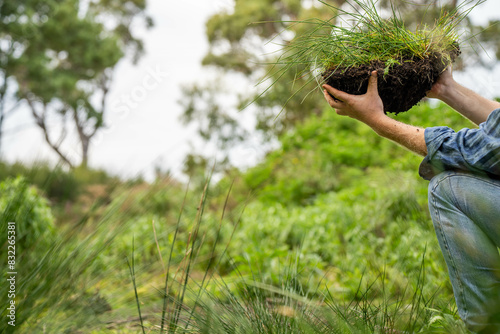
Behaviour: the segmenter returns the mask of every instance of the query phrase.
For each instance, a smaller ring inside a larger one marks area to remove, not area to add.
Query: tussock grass
[[[456,8],[449,11],[443,8],[439,17],[433,26],[423,24],[419,25],[415,31],[411,31],[406,25],[397,9],[392,5],[390,18],[383,18],[382,14],[376,8],[377,1],[365,0],[352,0],[347,2],[351,10],[335,7],[325,2],[321,1],[324,5],[332,11],[333,15],[329,20],[313,19],[294,23],[313,25],[310,32],[296,38],[289,44],[284,47],[284,53],[280,58],[277,63],[285,66],[282,71],[290,70],[295,65],[307,65],[310,69],[323,71],[338,67],[346,68],[369,64],[375,61],[384,62],[389,67],[404,61],[411,61],[436,56],[441,57],[443,62],[451,63],[450,53],[458,52],[459,48],[458,42],[461,36],[458,28],[460,24],[469,14],[472,9],[484,1],[467,1]]]
[[[215,243],[208,248],[202,248],[205,239],[204,224],[204,213],[208,190],[208,183],[200,198],[197,215],[193,222],[189,233],[182,235],[187,238],[186,247],[180,257],[175,254],[175,244],[180,241],[179,225],[186,203],[181,206],[177,227],[170,245],[170,254],[164,265],[164,286],[158,290],[162,296],[162,306],[146,316],[142,310],[144,306],[154,309],[142,301],[136,275],[133,249],[129,266],[137,307],[139,325],[143,333],[250,333],[304,333],[422,333],[433,332],[436,328],[445,332],[450,328],[459,329],[456,333],[466,333],[462,323],[446,307],[441,311],[435,303],[436,292],[425,291],[425,251],[422,257],[418,275],[407,283],[405,290],[393,296],[390,280],[385,271],[368,283],[362,276],[352,299],[346,301],[336,289],[330,290],[329,283],[324,278],[312,286],[309,284],[315,268],[303,268],[300,252],[289,254],[280,268],[278,286],[260,277],[260,269],[252,266],[252,259],[248,258],[250,271],[242,272],[237,264],[226,251],[232,237],[228,240],[223,253],[216,254],[216,245],[221,241],[218,237],[224,220],[224,214],[230,194],[229,190],[216,233]],[[229,257],[235,275],[228,277],[219,277],[216,271],[223,257]],[[209,254],[205,270],[193,272],[194,267],[200,268],[199,258],[204,257],[203,251]],[[183,258],[177,263],[173,258]]]
[[[1,311],[0,333],[68,333],[98,322],[98,314],[109,310],[109,303],[95,290],[95,285],[105,274],[98,274],[98,256],[110,243],[119,231],[110,229],[109,221],[104,218],[93,227],[93,232],[84,235],[79,232],[86,226],[84,221],[67,230],[56,228],[47,201],[39,195],[35,188],[29,186],[24,178],[8,179],[0,184],[1,193],[0,200],[0,243],[2,247],[0,251],[1,263],[7,259],[7,222],[16,222],[16,288],[14,300],[16,307],[15,327],[7,324],[7,299]],[[5,284],[0,284],[1,296],[7,296],[9,287]],[[108,216],[116,216],[116,208],[109,207]]]
[[[409,280],[406,288],[397,282],[391,271],[372,274],[372,267],[352,295],[337,287],[337,278],[328,277],[314,265],[304,265],[305,259],[300,251],[291,251],[281,257],[279,267],[273,269],[278,281],[266,275],[251,253],[247,256],[248,266],[242,265],[242,259],[231,259],[229,244],[234,240],[239,248],[242,241],[229,234],[239,227],[240,217],[234,221],[225,214],[230,198],[230,189],[219,217],[213,217],[206,206],[210,201],[208,184],[196,203],[192,203],[187,190],[173,231],[170,224],[159,224],[150,231],[152,238],[125,235],[129,249],[128,265],[116,257],[109,259],[99,257],[107,246],[124,231],[114,224],[124,220],[129,212],[119,211],[125,198],[113,204],[94,225],[96,230],[82,238],[76,232],[51,239],[39,233],[48,229],[34,229],[37,241],[24,244],[26,251],[20,259],[19,269],[23,269],[19,311],[19,333],[117,333],[185,333],[384,333],[425,332],[462,333],[463,325],[450,310],[441,311],[441,301],[435,303],[433,289],[426,289],[423,261],[419,273]],[[44,221],[30,214],[44,215],[48,204],[38,201],[25,185],[15,183],[15,190],[6,202],[11,204],[3,208],[5,220],[14,220],[19,224]],[[118,281],[126,277],[125,268],[129,271],[131,281],[130,285],[118,284],[119,294],[130,296],[124,301],[116,302],[103,279],[117,276]],[[160,263],[144,257],[140,252],[144,245],[155,241]],[[230,262],[232,275],[221,274],[220,267],[223,262]],[[54,246],[49,248],[41,243],[44,239]],[[74,228],[84,229],[83,222]],[[318,281],[318,272],[325,277]],[[0,328],[0,332],[5,329],[5,322]],[[165,230],[175,233],[164,234]]]
[[[348,297],[327,276],[317,282],[318,269],[313,266],[304,266],[301,250],[290,252],[280,260],[279,268],[275,272],[279,283],[265,275],[252,257],[248,257],[248,266],[242,265],[241,259],[233,260],[227,251],[233,237],[223,238],[224,224],[233,224],[225,216],[229,192],[216,227],[210,220],[210,214],[205,211],[208,195],[208,184],[195,206],[197,215],[188,215],[192,204],[183,200],[172,240],[167,238],[168,255],[163,257],[161,247],[166,244],[161,230],[170,227],[158,225],[158,233],[153,229],[158,250],[158,259],[164,265],[162,279],[148,276],[162,269],[160,263],[144,259],[138,251],[145,241],[138,234],[130,238],[128,264],[100,263],[99,255],[122,230],[111,228],[125,217],[117,211],[122,201],[109,208],[109,212],[103,214],[95,232],[82,239],[77,232],[49,239],[52,247],[43,244],[41,232],[37,232],[37,242],[24,244],[26,248],[20,257],[19,313],[17,333],[113,333],[119,330],[123,333],[382,333],[423,332],[433,328],[446,333],[446,328],[452,328],[452,333],[459,333],[463,325],[453,314],[440,311],[433,299],[435,294],[426,290],[423,261],[420,271],[403,292],[392,295],[395,282],[390,272],[363,278],[353,296]],[[6,201],[11,204],[3,209],[5,219],[15,221],[20,225],[32,221],[43,221],[30,214],[43,214],[47,204],[30,195],[26,186],[19,182],[14,184],[16,191]],[[129,270],[131,285],[118,288],[129,292],[130,298],[118,304],[113,301],[105,284],[97,284],[106,276],[121,274],[120,265]],[[234,275],[219,277],[219,266],[228,257]],[[190,216],[189,228],[181,223],[181,216]],[[0,332],[8,332],[5,321],[0,327]],[[208,243],[210,232],[216,236]],[[148,292],[153,285],[155,296]],[[239,224],[230,227],[234,233]],[[157,270],[147,271],[156,265]],[[95,290],[98,285],[102,294]]]
[[[390,73],[395,66],[414,62],[430,60],[432,66],[440,73],[460,54],[460,45],[467,41],[460,29],[463,22],[474,8],[484,2],[484,0],[475,1],[469,0],[463,2],[455,8],[449,10],[445,6],[432,26],[425,24],[423,16],[420,24],[413,30],[408,27],[395,6],[390,7],[388,15],[383,15],[377,8],[377,0],[348,0],[344,6],[337,7],[320,0],[326,10],[331,10],[332,16],[327,19],[316,18],[289,22],[291,28],[302,24],[311,28],[307,31],[281,46],[281,54],[275,62],[267,63],[272,66],[260,83],[269,83],[267,87],[254,101],[261,97],[280,81],[290,77],[290,72],[295,79],[290,83],[293,87],[300,79],[307,79],[298,87],[294,87],[294,91],[284,104],[282,111],[291,99],[315,81],[318,87],[325,83],[335,72],[342,73],[350,69],[365,66],[370,66],[383,69],[384,76]],[[313,91],[312,89],[305,95],[304,99]],[[401,83],[406,79],[400,78]]]

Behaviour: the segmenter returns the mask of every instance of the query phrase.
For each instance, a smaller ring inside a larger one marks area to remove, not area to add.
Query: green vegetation
[[[17,332],[138,333],[141,322],[145,332],[192,333],[369,333],[395,330],[426,333],[467,333],[456,314],[451,288],[427,210],[426,182],[419,179],[416,172],[420,158],[376,136],[367,127],[352,120],[327,112],[309,120],[281,138],[281,149],[269,154],[260,164],[245,171],[232,170],[222,179],[201,192],[197,186],[188,187],[167,177],[151,183],[115,181],[104,201],[96,192],[89,204],[93,184],[73,171],[58,171],[66,178],[76,180],[81,193],[71,199],[53,197],[51,205],[57,209],[59,200],[71,209],[89,208],[83,217],[56,209],[51,213],[47,201],[24,179],[9,179],[2,184],[0,203],[3,214],[2,229],[8,220],[17,222],[19,283]],[[424,126],[449,124],[456,129],[471,125],[444,105],[433,108],[423,103],[417,111],[397,118]],[[0,252],[3,264],[7,254],[4,246]],[[112,178],[102,177],[103,184],[111,182]]]
[[[84,234],[75,233],[81,226],[72,226],[72,230],[66,232],[56,225],[47,201],[22,178],[4,180],[0,185],[1,192],[0,201],[1,232],[0,241],[2,248],[0,252],[2,268],[7,268],[7,238],[8,222],[15,222],[15,259],[13,264],[16,274],[15,290],[10,289],[10,284],[1,284],[0,289],[4,301],[14,299],[16,309],[15,328],[7,324],[7,303],[2,304],[1,315],[4,321],[0,322],[0,332],[5,333],[17,332],[42,333],[47,327],[53,332],[63,333],[72,328],[77,328],[87,322],[94,321],[96,315],[106,309],[106,305],[95,290],[91,295],[86,288],[102,278],[101,273],[95,272],[91,275],[93,262],[110,237],[107,231],[100,229],[103,224],[96,224],[91,232]],[[14,294],[15,297],[7,299],[8,294]]]
[[[335,88],[351,94],[365,94],[370,72],[375,70],[384,79],[379,81],[378,92],[384,104],[384,111],[398,114],[408,110],[425,96],[439,76],[460,54],[458,26],[465,20],[473,8],[481,2],[464,9],[471,1],[466,2],[448,11],[443,9],[433,25],[423,24],[424,20],[413,30],[409,29],[394,5],[390,6],[391,14],[387,19],[376,6],[378,1],[368,0],[345,1],[351,8],[347,10],[322,2],[324,6],[333,16],[327,19],[317,18],[294,21],[293,24],[312,26],[309,32],[298,33],[293,40],[283,46],[282,53],[267,74],[270,84],[263,95],[284,77],[287,81],[291,72],[298,80],[299,85],[296,91],[284,100],[285,105],[301,90],[307,88],[309,94],[319,86],[326,83]],[[312,89],[308,87],[316,81],[318,85]],[[295,79],[291,82],[296,85]]]
[[[427,208],[427,183],[418,177],[417,170],[421,158],[374,134],[367,126],[337,115],[317,96],[302,103],[314,86],[309,77],[298,77],[272,55],[269,63],[278,67],[271,80],[281,79],[257,101],[257,130],[279,141],[280,148],[270,152],[256,165],[245,170],[222,167],[219,181],[209,183],[207,159],[191,153],[184,169],[192,178],[186,185],[159,171],[156,181],[124,180],[86,167],[88,142],[102,127],[111,71],[130,46],[140,55],[142,46],[129,29],[137,16],[151,24],[144,14],[145,0],[91,1],[87,8],[79,1],[33,0],[20,7],[6,1],[0,9],[1,49],[6,52],[0,69],[3,80],[0,89],[0,125],[8,110],[24,98],[43,131],[45,114],[72,118],[82,149],[81,161],[70,161],[63,151],[58,153],[67,165],[82,163],[82,168],[0,163],[0,263],[6,268],[9,222],[15,223],[16,241],[16,333],[431,333],[468,333],[457,314],[446,267],[438,246]],[[346,30],[327,17],[326,4],[306,8],[300,0],[237,1],[233,12],[216,13],[206,24],[210,50],[203,64],[243,74],[249,79],[259,74],[260,52],[248,41],[266,42],[278,37],[281,30],[288,28],[292,36],[281,40],[285,45],[306,32],[291,22],[309,22],[317,26],[310,41],[321,44],[335,27],[337,40],[353,51],[348,61],[358,64],[377,54],[391,66],[410,55],[425,56],[425,52],[454,48],[455,36],[452,27],[468,13],[456,15],[456,1],[448,14],[433,12],[437,5],[423,6],[431,18],[442,16],[435,29],[421,26],[418,34],[408,33],[402,22],[411,23],[407,17],[382,20],[371,6],[363,8],[371,15],[343,13],[362,22]],[[220,148],[231,147],[248,136],[219,103],[220,86],[202,83],[184,90],[185,122],[200,121],[199,134],[206,140],[214,140]],[[421,105],[397,119],[425,127],[445,124],[457,130],[472,125],[444,105]],[[313,64],[334,65],[322,55],[335,50],[336,44],[323,44],[324,49],[299,49],[309,45],[299,37],[290,64],[307,74]],[[5,320],[9,310],[1,308],[0,334],[14,332]],[[285,114],[275,123],[276,112],[288,100]],[[380,43],[392,47],[391,55],[380,52]],[[57,141],[44,130],[53,149],[58,149]],[[252,93],[239,99],[242,106],[253,99]],[[6,296],[10,285],[1,284],[0,295]],[[399,9],[410,5],[405,1],[396,1]],[[337,9],[347,1],[334,0]],[[299,91],[289,88],[294,81]],[[368,30],[369,42],[362,36]],[[362,49],[372,50],[369,57]]]
[[[26,181],[31,184],[36,186],[49,199],[55,204],[63,204],[69,201],[74,201],[86,191],[88,187],[93,184],[104,185],[110,187],[119,182],[118,177],[109,176],[104,170],[95,170],[83,168],[77,168],[70,172],[58,165],[54,166],[46,162],[38,162],[32,165],[26,165],[19,162],[11,164],[0,162],[0,179],[4,180],[10,177],[14,178],[18,175],[23,175]]]
[[[449,12],[443,11],[436,21],[434,26],[419,25],[417,30],[412,31],[408,28],[395,7],[391,8],[393,15],[385,20],[375,7],[376,2],[370,1],[354,0],[348,3],[353,8],[350,12],[326,4],[334,15],[329,20],[314,19],[296,22],[296,24],[311,24],[315,28],[310,32],[298,37],[286,47],[286,51],[277,63],[293,66],[299,64],[312,66],[322,72],[339,67],[346,68],[369,64],[375,61],[381,61],[389,67],[402,62],[439,56],[445,64],[451,63],[450,53],[458,52],[458,34],[457,27],[467,16],[473,7],[462,12],[463,5]],[[283,70],[288,70],[286,65]]]

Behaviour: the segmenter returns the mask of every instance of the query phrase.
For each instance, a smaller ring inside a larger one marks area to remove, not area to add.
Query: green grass
[[[47,331],[61,333],[80,327],[91,321],[96,321],[98,314],[108,307],[93,285],[103,277],[95,269],[94,265],[99,253],[107,246],[114,235],[108,228],[104,219],[92,227],[93,232],[81,235],[83,224],[78,225],[69,230],[64,230],[56,226],[47,201],[21,177],[16,179],[8,179],[0,184],[0,246],[0,263],[4,264],[7,259],[7,222],[15,222],[16,227],[15,242],[16,257],[15,261],[16,281],[16,290],[14,300],[16,304],[16,327],[9,326],[6,321],[0,321],[0,333],[23,332],[28,333],[41,333]],[[1,284],[0,292],[3,296],[7,296],[8,285]],[[6,319],[6,302],[1,311],[2,319]],[[7,265],[2,267],[6,271],[1,275],[5,279]]]
[[[260,165],[223,179],[204,191],[165,181],[152,184],[119,185],[109,194],[110,202],[97,202],[99,206],[72,226],[63,221],[55,223],[48,201],[27,182],[10,180],[0,187],[0,205],[3,221],[16,221],[19,228],[19,322],[18,333],[141,333],[219,333],[401,333],[405,331],[425,333],[467,333],[457,314],[446,270],[426,207],[426,182],[419,180],[416,170],[421,159],[389,142],[382,141],[365,126],[347,118],[338,118],[333,112],[313,117],[282,137],[280,150],[269,154]],[[433,108],[423,103],[417,112],[399,116],[399,120],[424,126],[446,124],[458,130],[470,123],[444,105]],[[6,260],[6,247],[1,247],[0,259]],[[0,291],[5,295],[5,287],[1,284]]]
[[[484,2],[468,0],[449,10],[443,7],[438,18],[434,20],[434,24],[425,24],[429,19],[424,16],[414,30],[408,27],[395,7],[390,7],[389,13],[382,14],[378,9],[378,0],[349,0],[340,8],[320,0],[323,10],[331,12],[331,17],[326,16],[309,19],[286,22],[290,31],[297,31],[295,37],[289,41],[285,38],[280,50],[278,59],[265,64],[268,68],[267,73],[258,85],[265,83],[266,88],[246,106],[264,98],[278,82],[286,81],[286,86],[291,88],[288,98],[280,104],[283,110],[303,89],[307,90],[304,94],[300,94],[302,102],[333,73],[364,65],[369,66],[374,64],[383,68],[385,76],[395,67],[409,61],[432,60],[432,66],[439,69],[447,67],[460,54],[460,47],[469,37],[464,37],[460,27],[474,8]],[[429,16],[436,15],[429,4]]]
[[[360,272],[346,266],[325,268],[311,252],[320,254],[336,252],[334,239],[320,240],[316,237],[322,233],[320,221],[333,203],[324,197],[325,206],[315,209],[316,204],[292,211],[270,207],[268,213],[260,206],[251,205],[243,215],[244,230],[233,224],[225,213],[230,198],[227,194],[216,225],[209,207],[210,197],[208,186],[195,203],[186,195],[187,200],[178,209],[177,222],[159,224],[143,233],[123,234],[125,227],[116,228],[128,215],[118,209],[126,199],[120,198],[95,223],[96,230],[83,238],[78,233],[55,235],[51,241],[53,248],[42,244],[22,253],[23,280],[18,333],[58,332],[91,333],[364,333],[382,333],[403,331],[426,332],[429,326],[447,333],[446,326],[464,327],[441,298],[435,303],[435,284],[426,284],[427,279],[436,280],[423,264],[421,253],[416,260],[406,259],[417,265],[410,278],[397,278],[398,269],[388,261],[386,271],[376,272],[381,267],[363,268],[363,263],[355,264]],[[17,180],[13,194],[6,198],[6,203],[26,203],[23,208],[12,206],[11,211],[24,214],[31,212],[28,206],[48,208],[42,199],[34,193],[31,200],[26,190]],[[284,236],[291,248],[275,254],[262,254],[261,250],[283,249],[283,242],[277,237],[253,239],[251,231],[259,232],[265,224],[270,232],[294,232],[285,228],[287,223],[300,233],[309,230],[314,234],[293,238]],[[128,243],[128,267],[123,254],[107,253],[104,246],[115,248],[118,241]],[[153,241],[158,252],[157,257],[147,259],[140,250]],[[351,247],[359,248],[367,239],[357,238]],[[318,241],[325,244],[326,252],[316,251]],[[22,224],[24,219],[19,215],[8,218]],[[314,227],[306,226],[302,219],[310,220]],[[335,223],[348,234],[349,227]],[[42,232],[32,229],[41,240]],[[42,218],[32,217],[32,221],[41,222]],[[274,219],[283,226],[275,228]],[[341,210],[341,206],[335,206],[332,212]],[[225,265],[224,274],[218,268]],[[347,278],[352,287],[345,285]],[[114,256],[101,258],[101,254]],[[24,198],[19,202],[15,196]]]
[[[306,65],[322,71],[339,67],[345,68],[369,64],[375,61],[382,61],[389,67],[404,61],[410,61],[437,56],[442,58],[443,62],[450,63],[450,52],[457,50],[460,36],[457,27],[468,15],[473,8],[482,2],[482,0],[467,8],[471,1],[461,4],[458,8],[447,11],[444,8],[433,26],[419,25],[415,31],[411,31],[405,24],[394,6],[390,18],[384,18],[377,10],[376,5],[377,1],[352,0],[347,2],[351,7],[349,11],[321,2],[332,10],[333,16],[328,20],[314,19],[294,23],[309,24],[314,27],[310,32],[298,37],[285,47],[285,52],[277,62],[288,66]]]
[[[139,319],[142,330],[151,333],[246,333],[250,334],[259,333],[295,333],[299,334],[322,333],[468,333],[462,323],[446,304],[434,300],[438,291],[425,290],[426,275],[425,252],[422,254],[418,271],[401,292],[394,294],[390,292],[390,284],[389,273],[383,271],[371,281],[361,276],[353,296],[348,299],[334,289],[330,289],[328,279],[321,280],[310,288],[301,282],[310,281],[314,274],[314,267],[304,268],[301,264],[301,253],[297,252],[288,254],[278,273],[280,283],[276,285],[260,276],[259,271],[241,272],[238,265],[234,267],[237,274],[230,278],[213,277],[213,270],[207,269],[199,274],[203,279],[190,276],[188,268],[195,263],[187,254],[180,265],[180,279],[171,278],[170,287],[176,286],[175,293],[162,297],[169,306],[169,312],[151,316],[145,327],[139,306]],[[137,293],[137,286],[134,280],[134,287],[138,305],[142,304]],[[200,226],[195,226],[193,232]]]

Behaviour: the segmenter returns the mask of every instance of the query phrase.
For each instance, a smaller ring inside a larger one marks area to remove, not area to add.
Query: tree
[[[143,52],[143,43],[132,35],[131,23],[137,18],[142,19],[149,28],[153,25],[151,19],[144,14],[146,0],[95,0],[90,2],[75,0],[25,0],[17,3],[0,2],[0,11],[3,27],[1,41],[6,43],[9,53],[1,63],[4,87],[15,81],[16,97],[18,101],[25,101],[31,112],[47,143],[67,165],[73,167],[78,164],[85,167],[88,162],[89,147],[91,140],[104,125],[103,118],[107,107],[106,103],[114,68],[118,62],[127,52],[131,52],[135,62]],[[75,135],[80,147],[76,149],[69,149],[62,146],[71,134]],[[54,121],[60,135],[55,137]],[[1,107],[6,102],[3,94]],[[1,108],[0,118],[4,114]]]
[[[203,60],[203,65],[217,68],[227,73],[236,73],[246,78],[249,86],[255,84],[264,73],[268,73],[267,83],[277,81],[272,87],[263,93],[263,89],[254,92],[252,96],[243,97],[236,108],[241,109],[251,103],[257,111],[256,130],[263,132],[269,138],[281,135],[313,114],[320,114],[324,108],[324,102],[315,94],[312,98],[307,95],[317,88],[316,82],[310,81],[311,77],[297,76],[298,73],[308,72],[308,69],[297,67],[295,71],[281,72],[278,60],[281,53],[268,53],[264,46],[271,41],[282,46],[291,42],[295,37],[315,27],[307,22],[313,23],[314,18],[328,19],[336,15],[327,4],[346,10],[355,10],[344,0],[328,1],[264,0],[252,1],[234,0],[234,9],[214,14],[206,23],[206,33],[210,48],[208,53]],[[397,8],[406,24],[413,27],[422,22],[432,24],[442,11],[462,5],[466,8],[479,2],[450,0],[445,3],[428,0],[405,1],[401,0],[384,0],[376,3],[384,9]],[[500,58],[500,30],[493,20],[487,25],[488,29],[480,26],[474,26],[470,20],[465,20],[464,29],[469,31],[473,37],[468,41],[474,47],[463,49],[464,54],[463,59],[474,61],[482,61],[480,49],[493,50]],[[213,112],[216,108],[212,103],[211,108],[198,108],[197,117],[188,120],[202,124],[210,124],[206,119],[216,117]],[[204,127],[204,139],[210,139],[207,132],[216,137],[223,127],[219,122],[217,127]],[[183,100],[202,99],[202,94],[191,94],[191,90],[186,88]],[[188,114],[191,102],[184,102],[185,114]],[[234,129],[235,117],[228,119]],[[227,108],[223,111],[228,114]],[[218,147],[223,150],[223,146]]]
[[[20,98],[15,94],[14,83],[12,77],[14,68],[15,56],[23,50],[24,41],[28,39],[32,31],[27,25],[22,23],[22,12],[18,12],[18,4],[2,0],[0,3],[0,91],[0,150],[1,146],[2,132],[4,121],[20,106]],[[31,26],[34,30],[35,25]]]

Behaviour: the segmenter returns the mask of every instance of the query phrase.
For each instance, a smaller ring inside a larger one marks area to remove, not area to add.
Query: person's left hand
[[[375,124],[381,118],[387,117],[384,113],[383,103],[378,93],[377,82],[377,72],[373,71],[369,79],[367,93],[363,95],[352,95],[336,89],[326,84],[321,87],[325,88],[324,93],[325,98],[332,108],[336,109],[337,114],[351,117],[371,126]]]

